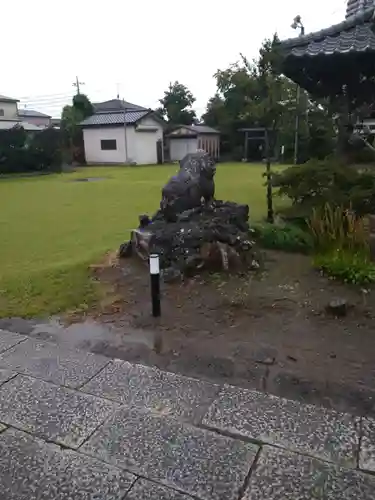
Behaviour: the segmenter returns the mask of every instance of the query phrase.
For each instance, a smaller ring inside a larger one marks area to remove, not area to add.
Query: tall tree
[[[221,149],[223,153],[231,153],[237,160],[243,157],[243,135],[237,131],[240,128],[260,126],[258,127],[278,128],[278,147],[284,146],[286,159],[290,160],[293,156],[296,109],[296,85],[288,79],[280,75],[280,66],[281,56],[278,49],[278,39],[275,34],[272,39],[265,40],[260,49],[258,59],[250,61],[241,54],[240,60],[225,70],[218,70],[215,75],[217,87],[217,93],[208,102],[206,112],[201,118],[209,125],[218,128],[221,132],[222,145]],[[332,147],[333,121],[324,102],[320,103],[313,100],[306,92],[301,91],[299,139],[301,159],[306,159],[311,156],[325,157]]]
[[[159,100],[161,107],[157,110],[163,117],[167,119],[170,125],[190,125],[194,123],[196,119],[196,114],[192,107],[196,99],[194,97],[190,90],[184,85],[176,81],[170,84],[168,90],[164,92],[164,97]]]
[[[67,150],[70,161],[79,161],[80,163],[85,161],[84,156],[83,134],[80,126],[79,125],[85,118],[93,114],[93,107],[87,96],[83,94],[78,94],[73,97],[72,105],[67,105],[63,108],[61,120],[61,127],[64,147]]]
[[[82,115],[83,119],[87,117],[92,115],[94,111],[93,106],[89,99],[88,98],[85,94],[76,94],[73,98],[73,105],[74,109]]]

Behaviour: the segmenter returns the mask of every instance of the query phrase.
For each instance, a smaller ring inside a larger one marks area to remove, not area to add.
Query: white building
[[[39,127],[44,128],[51,126],[51,116],[41,112],[34,110],[24,108],[18,110],[18,115],[22,121],[33,124]]]
[[[180,161],[186,154],[195,152],[199,149],[203,150],[210,154],[214,159],[219,159],[220,155],[220,132],[206,125],[192,125],[190,126],[185,125],[175,128],[168,136],[169,148],[171,161]]]
[[[141,165],[163,163],[163,135],[165,124],[153,111],[118,99],[94,104],[95,113],[86,119],[82,123],[86,162],[90,164],[118,164],[133,163]]]
[[[13,98],[0,95],[0,130],[8,130],[16,126],[21,126],[27,131],[32,132],[41,130],[41,127],[27,121],[23,120],[18,111],[18,100]]]

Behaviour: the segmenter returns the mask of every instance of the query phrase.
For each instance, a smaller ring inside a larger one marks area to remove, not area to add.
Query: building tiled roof
[[[95,112],[108,111],[120,111],[125,109],[123,108],[141,111],[145,111],[147,108],[119,99],[114,99],[99,103],[94,103],[93,105]]]
[[[43,129],[42,128],[31,123],[14,120],[0,120],[0,130],[9,130],[16,126],[19,126],[23,128],[27,131],[40,131]]]
[[[347,4],[346,17],[349,17],[356,14],[361,11],[367,9],[365,8],[371,7],[375,5],[375,1],[373,0],[347,0]]]
[[[35,110],[25,109],[19,109],[18,111],[18,115],[22,117],[36,117],[47,118],[51,118],[50,115],[45,114],[41,112]]]
[[[9,97],[2,95],[0,95],[0,101],[7,102],[19,102],[19,100]]]
[[[84,127],[94,126],[115,125],[124,125],[124,112],[111,112],[107,113],[101,112],[93,115],[87,118],[80,123]],[[150,110],[144,110],[140,111],[132,111],[126,112],[126,124],[133,124],[150,113]]]
[[[219,134],[221,133],[217,130],[213,128],[206,125],[192,125],[190,126],[185,126],[185,128],[187,128],[198,133],[199,134]]]
[[[176,137],[178,138],[186,135],[179,133],[178,131],[182,129],[186,129],[190,131],[189,134],[187,134],[193,138],[200,134],[219,134],[221,133],[217,130],[213,128],[206,125],[182,125],[180,126],[175,128],[169,135],[169,137]]]
[[[281,43],[281,47],[284,53],[285,57],[297,57],[330,56],[334,54],[362,53],[375,51],[374,16],[374,6],[365,10],[359,12],[355,15],[338,24],[314,33],[308,34],[304,36],[286,40]]]

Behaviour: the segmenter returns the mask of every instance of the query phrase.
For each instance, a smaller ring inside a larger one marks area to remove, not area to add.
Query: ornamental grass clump
[[[351,209],[345,209],[341,206],[333,207],[327,203],[320,208],[314,208],[308,223],[314,242],[314,265],[319,268],[327,275],[352,284],[365,285],[375,282],[375,266],[371,260],[368,225],[366,218],[357,216]]]

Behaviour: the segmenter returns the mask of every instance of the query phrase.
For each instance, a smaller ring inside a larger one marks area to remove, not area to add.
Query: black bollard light
[[[157,254],[151,254],[149,258],[150,271],[151,289],[152,310],[152,314],[154,317],[158,317],[161,315],[160,292],[160,276],[159,255]]]

